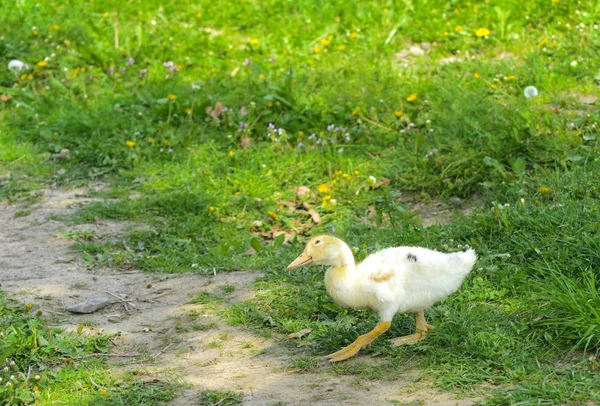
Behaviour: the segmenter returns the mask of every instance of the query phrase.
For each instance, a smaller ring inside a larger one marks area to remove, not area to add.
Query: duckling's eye
[[[320,240],[316,240],[315,243],[315,245],[317,245],[321,244],[322,241]]]

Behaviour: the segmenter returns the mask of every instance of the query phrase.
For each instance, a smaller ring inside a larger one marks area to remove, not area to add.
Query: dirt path
[[[141,353],[156,355],[155,361],[116,358],[112,361],[117,369],[139,369],[152,376],[181,378],[189,387],[171,405],[198,405],[201,391],[209,389],[234,391],[244,393],[244,405],[369,405],[397,403],[427,405],[471,405],[472,401],[454,400],[452,395],[423,389],[407,391],[413,384],[414,372],[407,372],[405,378],[393,381],[369,381],[326,373],[298,373],[290,371],[288,358],[277,340],[263,338],[243,329],[225,325],[208,312],[204,306],[189,304],[193,295],[204,290],[211,291],[225,285],[235,285],[234,300],[239,300],[252,295],[250,283],[259,276],[260,272],[235,272],[208,277],[193,274],[175,275],[155,275],[138,272],[120,272],[108,269],[90,270],[73,249],[73,242],[61,233],[68,230],[92,229],[106,238],[119,238],[132,224],[105,222],[99,225],[71,226],[54,218],[72,214],[79,207],[91,201],[87,189],[47,190],[41,202],[29,208],[31,214],[15,216],[21,208],[0,201],[0,287],[10,297],[21,302],[39,305],[45,313],[57,317],[63,327],[72,328],[84,323],[89,330],[121,333],[113,352],[122,354]],[[64,311],[65,307],[91,298],[108,296],[107,292],[126,297],[135,307],[129,306],[129,313],[119,301],[90,315],[75,315]]]

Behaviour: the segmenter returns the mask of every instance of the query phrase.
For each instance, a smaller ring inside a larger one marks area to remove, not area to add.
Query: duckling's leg
[[[400,337],[390,340],[393,345],[398,346],[415,343],[417,341],[424,339],[427,331],[434,328],[433,326],[427,323],[424,317],[424,311],[419,312],[415,313],[416,321],[416,333],[411,335]]]
[[[371,332],[360,336],[351,344],[334,353],[326,356],[330,362],[340,362],[353,356],[363,348],[368,345],[390,328],[391,322],[386,320],[386,322],[381,321],[377,325]]]

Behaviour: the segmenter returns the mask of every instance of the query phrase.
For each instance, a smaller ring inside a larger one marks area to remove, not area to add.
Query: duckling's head
[[[352,253],[348,245],[341,240],[335,237],[327,235],[320,235],[311,239],[307,244],[305,249],[302,254],[295,259],[287,268],[289,271],[295,269],[313,264],[317,265],[340,266],[348,265],[351,261],[353,264],[353,258]]]

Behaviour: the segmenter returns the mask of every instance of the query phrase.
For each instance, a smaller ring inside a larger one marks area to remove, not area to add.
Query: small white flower
[[[518,33],[517,35],[516,33],[514,36],[514,39],[518,39],[519,37]]]
[[[529,86],[524,89],[524,96],[527,98],[532,98],[538,96],[539,93],[538,92],[537,88],[533,86]]]
[[[11,60],[8,64],[8,69],[14,73],[16,74],[20,72],[21,70],[26,69],[28,68],[27,64],[19,60],[14,59],[16,60]]]
[[[569,64],[574,67],[577,66],[578,62],[575,60],[574,60]]]
[[[374,184],[378,183],[377,182],[376,178],[373,176],[369,176],[369,180]]]

